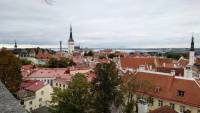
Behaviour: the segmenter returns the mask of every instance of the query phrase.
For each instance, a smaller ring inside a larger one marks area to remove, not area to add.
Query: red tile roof
[[[156,71],[158,72],[171,73],[173,69],[175,71],[175,75],[178,76],[184,76],[184,69],[182,68],[177,68],[163,67],[156,67]]]
[[[21,89],[23,89],[35,92],[45,86],[43,82],[39,81],[35,80],[37,81],[31,80],[25,80],[27,81],[23,81],[21,85]]]
[[[121,66],[123,69],[128,68],[132,68],[136,69],[137,68],[141,65],[150,65],[154,66],[155,65],[154,58],[152,57],[127,57],[123,58],[120,58]]]
[[[47,78],[45,77],[54,78],[68,78],[69,76],[69,72],[68,74],[69,69],[67,68],[38,68],[38,69],[33,72],[33,73],[28,76],[31,78]]]
[[[142,80],[147,80],[151,82],[151,85],[152,83],[154,87],[159,87],[160,91],[159,92],[151,91],[146,91],[143,89],[142,88],[137,90],[138,93],[141,93],[149,95],[154,97],[159,98],[166,100],[173,101],[188,105],[196,107],[200,107],[200,86],[197,80],[189,80],[182,77],[178,77],[163,75],[165,74],[156,73],[138,72],[131,76],[135,76],[138,80],[144,81]],[[185,93],[183,97],[177,96],[177,91],[179,90],[184,91]],[[131,75],[126,75],[129,76]]]
[[[186,66],[189,62],[189,60],[187,59],[185,59],[181,57],[178,61],[178,64],[183,67],[187,67]]]
[[[130,57],[125,57],[120,59],[121,65],[123,69],[127,68],[131,68],[136,69],[140,66],[142,65],[149,66],[151,65],[153,70],[154,69],[156,68],[154,67],[159,67],[163,66],[174,67],[174,65],[173,60],[168,58],[154,57],[132,57],[128,56]]]
[[[163,106],[159,108],[149,112],[150,113],[179,113],[177,112],[169,107],[170,106]]]

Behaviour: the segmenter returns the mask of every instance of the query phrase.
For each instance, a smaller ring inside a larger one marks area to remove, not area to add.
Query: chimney
[[[193,78],[193,76],[192,65],[187,65],[184,69],[184,76],[185,78],[189,78],[189,79]]]
[[[140,65],[139,67],[139,71],[144,71],[145,69],[145,65]]]
[[[171,73],[174,77],[176,73],[176,71],[175,70],[171,70]]]
[[[138,99],[138,113],[147,113],[148,111],[148,106],[147,102],[143,101],[145,100],[140,99],[139,101]]]

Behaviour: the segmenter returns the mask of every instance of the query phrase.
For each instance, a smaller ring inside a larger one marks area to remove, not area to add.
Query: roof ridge
[[[195,80],[197,79],[194,79],[195,82],[198,86],[200,89],[200,84]]]

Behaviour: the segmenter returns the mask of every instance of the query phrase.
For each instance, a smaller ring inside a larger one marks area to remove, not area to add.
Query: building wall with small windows
[[[50,101],[51,101],[51,95],[53,92],[53,88],[49,85],[45,85],[45,86],[35,92],[35,94],[34,98],[29,99],[25,100],[24,101],[24,105],[25,109],[28,109],[26,110],[31,111],[40,107],[44,106],[48,106]]]
[[[137,100],[139,99],[143,99],[148,103],[148,107],[149,111],[154,110],[163,106],[169,105],[167,106],[169,106],[173,109],[180,113],[184,113],[184,111],[189,110],[190,112],[191,113],[200,113],[200,108],[187,105],[173,101],[171,101],[163,99],[152,97],[147,96],[149,95],[143,95],[141,98],[141,95],[136,95],[133,97]],[[149,101],[150,100],[152,101]]]
[[[67,81],[62,82],[64,81],[60,82],[59,80],[55,80],[53,83],[53,87],[55,88],[59,88],[63,90],[63,89],[67,89],[68,87]]]
[[[54,77],[30,77],[27,79],[33,80],[37,80],[41,81],[46,84],[50,84],[48,85],[53,86],[53,83],[55,79]]]

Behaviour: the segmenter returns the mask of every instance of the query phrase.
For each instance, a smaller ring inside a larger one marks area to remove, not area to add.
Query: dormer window
[[[182,97],[184,97],[185,92],[181,90],[178,90],[177,92],[177,96]]]
[[[155,86],[155,91],[156,93],[160,92],[161,89],[158,85],[156,88]]]

